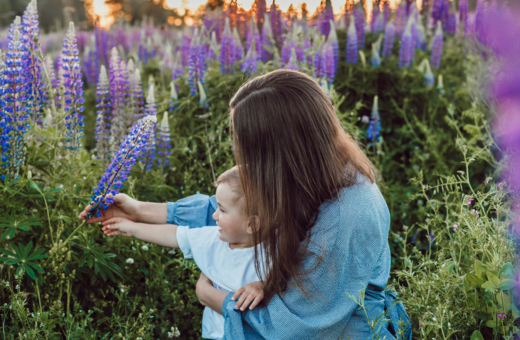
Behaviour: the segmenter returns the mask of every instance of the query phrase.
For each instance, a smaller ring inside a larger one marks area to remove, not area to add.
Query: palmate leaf
[[[34,217],[24,218],[24,214],[19,215],[15,215],[15,211],[12,209],[11,214],[3,213],[0,217],[0,228],[9,228],[2,234],[1,238],[3,241],[6,237],[13,238],[15,234],[17,229],[20,229],[25,231],[29,231],[29,227],[34,226],[42,226],[38,218]]]
[[[38,272],[45,273],[44,269],[33,261],[49,257],[47,255],[41,254],[45,251],[42,249],[36,249],[31,253],[32,248],[33,250],[33,243],[32,241],[25,246],[21,244],[16,245],[11,243],[12,252],[6,249],[0,249],[0,252],[9,256],[0,258],[0,261],[4,261],[5,263],[10,265],[14,265],[19,264],[16,270],[16,274],[19,275],[23,269],[34,281],[37,275],[34,270]]]

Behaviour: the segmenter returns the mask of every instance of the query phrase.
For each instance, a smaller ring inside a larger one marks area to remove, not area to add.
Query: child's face
[[[222,241],[229,243],[231,248],[244,248],[252,246],[251,228],[249,228],[246,215],[237,203],[232,202],[236,195],[232,191],[230,186],[226,183],[222,183],[217,187],[216,194],[216,199],[218,204],[218,208],[213,215],[213,217],[216,221],[219,228],[220,234],[219,236]]]

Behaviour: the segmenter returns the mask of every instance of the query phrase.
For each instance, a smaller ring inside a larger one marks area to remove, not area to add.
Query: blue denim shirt
[[[322,205],[315,225],[312,229],[311,240],[309,250],[322,255],[325,261],[307,275],[308,289],[315,296],[307,297],[290,285],[282,295],[275,294],[266,307],[242,312],[234,309],[235,301],[231,301],[232,293],[228,295],[223,303],[222,312],[225,319],[225,340],[276,339],[347,339],[359,340],[372,339],[373,333],[367,322],[364,311],[345,294],[349,293],[357,298],[360,289],[369,285],[373,288],[366,290],[365,303],[367,313],[371,320],[381,316],[391,305],[397,294],[384,290],[390,273],[391,256],[388,241],[390,218],[388,207],[377,185],[360,175],[356,185],[342,189],[339,197]],[[215,196],[210,197],[198,194],[168,204],[167,223],[195,227],[217,225],[211,216],[217,208]],[[389,324],[382,321],[376,328],[381,338],[396,339],[392,324],[397,328],[397,323],[400,319],[409,324],[409,319],[400,302],[388,311]],[[304,270],[315,267],[316,257],[307,256],[302,263]],[[411,326],[409,325],[404,339],[411,339]]]

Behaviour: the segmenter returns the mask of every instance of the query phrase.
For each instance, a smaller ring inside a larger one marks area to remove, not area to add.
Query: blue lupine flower
[[[469,30],[468,11],[468,0],[459,0],[459,21],[463,28],[463,31],[465,35],[467,35]]]
[[[334,61],[334,69],[335,67],[334,73],[336,73],[339,65],[339,45],[338,41],[337,34],[333,21],[330,21],[330,31],[329,36],[327,39],[331,44],[333,49]],[[302,62],[303,60],[298,59]]]
[[[95,142],[96,140],[95,151],[98,159],[108,159],[109,145],[109,140],[110,122],[109,117],[111,113],[110,103],[111,104],[109,84],[106,68],[102,64],[97,87],[96,104],[97,111],[95,131]]]
[[[455,35],[457,30],[457,18],[455,13],[453,12],[449,14],[447,22],[447,30],[446,28],[447,33],[452,34],[450,35]]]
[[[169,108],[169,112],[171,113],[180,105],[176,102],[178,101],[178,97],[176,89],[176,87],[173,81],[170,84],[170,89],[171,89],[170,93]]]
[[[263,31],[262,29],[261,40],[262,49],[261,54],[261,59],[263,62],[267,62],[273,58],[273,53],[271,53],[268,49],[272,48],[274,39],[273,37],[272,30],[269,17],[266,13],[264,16]]]
[[[376,44],[372,44],[372,48],[371,63],[373,68],[379,67],[381,64],[381,58]]]
[[[244,52],[240,37],[238,31],[236,27],[234,27],[233,30],[234,53],[234,62],[242,60],[244,56]]]
[[[156,138],[157,142],[158,163],[161,168],[166,167],[170,165],[169,158],[167,157],[171,156],[171,140],[169,124],[168,119],[168,112],[164,112],[163,118],[159,127]]]
[[[356,30],[355,21],[356,20],[351,19],[349,25],[347,33],[346,60],[347,64],[356,64],[357,62],[358,50],[358,38]]]
[[[257,72],[257,62],[259,61],[259,57],[257,53],[256,45],[256,41],[257,40],[253,39],[250,44],[250,45],[243,62],[241,66],[241,70],[249,75],[256,74]]]
[[[286,68],[292,70],[299,71],[298,61],[296,55],[295,49],[293,47],[291,50],[291,56],[288,63],[287,62]],[[334,62],[332,58],[332,51],[331,53],[331,57],[332,67],[333,67]]]
[[[94,193],[91,197],[92,201],[90,204],[93,206],[87,215],[87,219],[96,216],[101,216],[101,211],[107,209],[114,201],[113,196],[118,194],[128,176],[133,165],[136,164],[136,161],[147,142],[152,132],[153,125],[157,120],[156,116],[148,116],[141,119],[132,127],[130,132],[120,146],[119,149],[111,160],[111,164],[107,167],[106,171],[99,181],[98,186],[94,189]]]
[[[209,103],[208,103],[206,94],[202,84],[199,82],[198,81],[198,86],[200,97],[199,103],[200,107],[204,108],[205,109],[209,109]]]
[[[128,97],[128,90],[126,82],[124,78],[124,67],[123,62],[120,60],[118,50],[114,47],[112,50],[109,65],[109,70],[110,92],[112,113],[111,117],[112,121],[111,130],[111,151],[116,152],[118,145],[124,140],[126,133],[126,125],[127,121],[126,112],[126,106]]]
[[[380,118],[379,114],[378,105],[378,96],[375,96],[374,99],[370,122],[367,131],[367,138],[369,141],[368,145],[370,146],[376,144],[376,142],[380,142],[381,140],[380,134],[381,128]]]
[[[152,169],[154,160],[156,156],[156,144],[155,137],[156,125],[154,121],[151,128],[152,130],[147,142],[143,147],[143,152],[140,161],[145,163],[145,167],[148,171]],[[145,115],[147,117],[151,116],[154,117],[158,114],[156,113],[157,107],[155,99],[155,86],[154,81],[152,76],[150,76],[149,84],[148,93],[146,100]]]
[[[144,117],[143,111],[144,103],[144,99],[142,87],[142,81],[139,67],[138,69],[137,67],[134,72],[133,79],[131,84],[132,88],[131,90],[133,95],[134,101],[134,121]]]
[[[395,37],[395,27],[392,21],[389,21],[385,29],[385,33],[383,45],[382,57],[385,58],[391,56]]]
[[[202,32],[200,35],[198,29],[195,29],[194,35],[190,47],[189,52],[188,75],[191,96],[197,94],[197,82],[205,83],[204,76],[207,67],[206,60],[206,55],[204,47],[202,43]]]
[[[412,60],[412,54],[414,50],[413,41],[411,30],[411,21],[409,21],[404,32],[402,36],[400,49],[399,62],[399,68],[405,67],[409,67]]]
[[[7,50],[5,56],[5,65],[2,65],[0,73],[1,77],[2,89],[0,117],[0,144],[2,151],[2,167],[6,169],[11,178],[18,179],[19,168],[24,163],[25,155],[24,136],[29,126],[28,116],[30,112],[30,108],[28,102],[28,94],[30,87],[27,81],[29,76],[25,67],[28,59],[27,41],[21,33],[21,18],[17,16],[9,30]]]
[[[226,18],[224,31],[222,37],[221,44],[220,57],[219,57],[221,72],[224,73],[233,73],[233,64],[235,61],[235,51],[234,40],[232,32],[230,28],[229,18]]]
[[[68,114],[65,119],[65,124],[67,128],[66,139],[68,144],[67,148],[77,153],[78,149],[81,148],[80,140],[83,136],[84,119],[83,114],[84,106],[83,86],[79,54],[76,44],[76,36],[73,22],[71,22],[66,36],[64,40],[61,61],[61,69],[63,70],[64,90],[64,96],[65,110]]]
[[[431,59],[430,63],[431,65],[434,69],[438,69],[440,66],[442,52],[443,46],[443,37],[442,22],[438,21],[436,31],[433,39],[432,46]]]
[[[430,64],[429,64],[428,60],[425,60],[425,78],[424,83],[427,88],[432,88],[434,84],[434,80],[435,80],[434,76],[431,70]]]
[[[354,15],[356,32],[357,36],[358,50],[363,50],[365,45],[365,22],[366,24],[365,16],[362,3],[363,2],[359,1],[356,6],[354,10]]]
[[[28,51],[25,65],[27,77],[27,84],[29,87],[27,95],[30,115],[32,120],[41,124],[43,108],[46,102],[46,96],[41,72],[42,68],[42,61],[39,57],[40,51],[39,26],[37,9],[36,4],[36,0],[31,0],[26,9],[22,18],[22,30],[20,33],[24,35],[24,40],[28,41],[26,46]]]
[[[374,28],[373,29],[374,33],[376,33],[383,32],[385,27],[384,22],[384,13],[379,11],[375,20]]]
[[[320,78],[324,76],[325,71],[323,67],[324,63],[322,62],[323,56],[323,43],[320,43],[317,47],[315,51],[316,51],[313,58],[314,73],[314,77],[316,78]]]
[[[251,44],[253,40],[255,41],[256,49],[256,54],[258,58],[261,56],[262,50],[260,35],[258,31],[257,25],[254,21],[254,15],[255,14],[251,15],[251,21],[249,22],[246,40],[246,50],[249,51],[250,49]],[[248,53],[247,51],[246,54]]]
[[[443,84],[443,79],[442,75],[439,75],[438,80],[437,92],[442,95],[446,94],[445,93],[445,92]]]

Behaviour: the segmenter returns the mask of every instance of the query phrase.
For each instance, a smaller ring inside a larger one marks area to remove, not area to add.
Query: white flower
[[[9,287],[10,285],[8,281],[6,284],[6,287]]]
[[[177,327],[171,327],[171,332],[168,332],[168,338],[176,338],[180,336],[180,332]]]
[[[141,247],[142,250],[147,251],[149,249],[148,246],[144,245]]]
[[[135,261],[131,258],[128,258],[126,261],[126,263],[131,264],[135,263],[133,262]]]
[[[173,254],[171,255],[175,254],[175,249],[171,249],[173,250],[168,251],[168,254]]]

